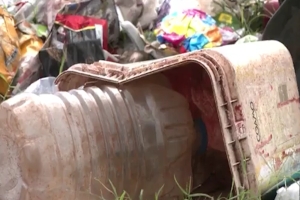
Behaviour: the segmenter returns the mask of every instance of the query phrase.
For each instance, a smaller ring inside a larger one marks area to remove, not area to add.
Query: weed
[[[5,77],[1,74],[0,75],[0,79],[4,81],[2,82],[9,87],[8,88],[5,93],[6,94],[0,94],[0,104],[3,101],[7,100],[10,96],[11,91],[15,89],[16,88],[13,83],[15,83],[18,76],[17,77],[18,71],[16,71],[16,74],[11,82],[9,83]]]
[[[220,6],[223,12],[230,12],[230,13],[234,18],[238,19],[239,25],[240,27],[244,29],[244,32],[240,36],[242,37],[246,35],[249,35],[264,31],[263,30],[263,17],[271,17],[273,13],[269,10],[264,10],[264,5],[266,1],[258,0],[237,0],[237,6],[234,8],[226,4],[225,1],[220,2],[216,1],[213,2],[217,5]],[[266,12],[267,14],[263,13]]]
[[[230,200],[258,200],[261,198],[256,196],[252,195],[250,191],[240,191],[239,194],[235,195],[234,190],[234,185],[233,182],[231,188],[230,192],[227,197],[223,197],[219,196],[218,198],[215,198],[209,195],[201,193],[193,193],[192,190],[192,183],[191,178],[189,182],[185,187],[185,188],[180,185],[177,180],[175,176],[174,175],[174,180],[177,186],[181,192],[182,194],[182,198],[181,200]],[[133,200],[127,192],[123,190],[120,194],[118,194],[116,189],[111,181],[109,179],[109,183],[110,187],[105,186],[101,181],[96,179],[103,187],[106,191],[107,191],[113,196],[114,200]],[[160,187],[160,189],[154,195],[154,196],[153,200],[159,200],[162,193],[162,191],[164,187],[164,185]],[[139,196],[139,200],[151,200],[149,199],[144,199],[144,190],[141,190]],[[103,200],[108,200],[103,197],[104,196],[100,196],[96,199]],[[94,196],[96,195],[91,194]]]

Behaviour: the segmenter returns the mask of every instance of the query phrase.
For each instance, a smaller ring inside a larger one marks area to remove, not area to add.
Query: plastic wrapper
[[[1,38],[0,43],[0,76],[1,74],[0,81],[0,94],[6,96],[10,88],[11,83],[15,76],[19,66],[20,57],[21,57],[19,41],[18,34],[15,28],[15,22],[13,16],[6,12],[7,11],[0,7],[0,34]]]
[[[104,60],[107,58],[104,54],[103,49],[108,49],[107,39],[108,35],[107,24],[106,20],[83,16],[75,15],[66,15],[58,14],[56,18],[55,25],[53,28],[52,41],[51,47],[45,48],[39,52],[39,57],[41,64],[42,62],[43,76],[57,76],[61,72],[67,69],[71,66],[78,63],[87,63],[89,64],[100,60]]]
[[[39,71],[39,70],[41,66],[39,61],[37,55],[30,55],[23,57],[20,61],[19,69],[20,67],[20,69],[17,74],[16,83],[12,85],[14,86],[14,87],[12,91],[12,95],[15,95],[23,91],[33,82],[39,79],[40,76]]]
[[[233,28],[227,27],[220,27],[219,29],[222,35],[222,45],[226,45],[231,44],[236,42],[240,37],[237,33],[237,32],[232,29]]]
[[[56,16],[57,12],[62,8],[60,7],[54,7],[54,5],[62,3],[64,5],[65,1],[57,0],[50,1],[42,0],[31,0],[23,1],[15,0],[11,0],[6,6],[7,10],[12,14],[13,14],[15,19],[18,23],[25,20],[30,22],[34,22],[39,24],[43,24],[47,26],[47,27],[51,27],[54,21],[52,19]]]
[[[183,45],[186,51],[192,51],[207,48],[219,46],[222,44],[222,36],[218,28],[214,19],[210,16],[203,12],[199,10],[194,9],[190,9],[182,12],[175,12],[170,14],[164,18],[158,27],[155,31],[157,35],[158,40],[162,43],[168,43],[174,46],[178,46]]]
[[[66,5],[63,9],[61,9],[59,13],[64,14],[73,15],[77,15],[93,17],[100,19],[104,19],[107,21],[108,25],[108,43],[112,45],[116,45],[119,38],[120,32],[120,27],[117,12],[115,6],[114,0],[105,0],[101,1],[97,0],[90,0],[88,1],[81,1],[79,2]],[[53,21],[53,23],[55,18],[54,16]]]
[[[101,41],[99,40],[90,40],[88,41],[84,41],[71,43],[66,45],[66,56],[67,54],[66,60],[68,67],[69,67],[76,64],[81,63],[91,64],[100,60],[104,60],[105,59],[102,48],[101,47]]]
[[[54,0],[50,1],[42,0],[32,0],[21,2],[14,0],[8,4],[7,9],[11,11],[14,15],[15,19],[19,22],[25,20],[32,22],[35,22],[35,24],[41,24],[46,25],[49,31],[52,29],[55,19],[55,18],[58,13],[69,14],[74,14],[99,18],[108,20],[109,34],[109,43],[115,44],[119,37],[119,33],[120,33],[118,17],[115,6],[114,0],[105,0],[101,1],[97,0]]]
[[[75,15],[63,15],[59,14],[56,16],[55,27],[57,34],[57,40],[64,44],[64,50],[66,58],[67,67],[71,66],[78,63],[86,63],[90,64],[97,61],[106,59],[102,50],[104,49],[108,50],[108,43],[107,45],[108,37],[108,29],[106,20],[83,16]]]
[[[101,41],[101,45],[103,49],[108,49],[108,29],[106,20],[83,16],[75,15],[66,15],[58,14],[56,17],[55,24],[54,28],[57,33],[57,38],[56,38],[59,42],[67,44],[76,42],[80,42],[86,40],[92,40],[97,39]]]
[[[39,78],[39,70],[41,66],[39,62],[38,61],[38,54],[39,50],[41,50],[44,44],[42,40],[36,35],[36,31],[35,30],[29,22],[23,21],[22,23],[18,24],[17,28],[18,36],[18,40],[20,47],[20,52],[21,52],[19,65],[18,69],[18,73],[16,78],[17,82],[12,92],[13,96],[14,95],[22,91],[30,85],[31,83]]]
[[[236,42],[240,37],[240,35],[242,35],[244,30],[242,26],[241,28],[240,22],[236,17],[236,16],[229,12],[228,12],[223,11],[219,13],[214,17],[222,35],[222,41],[223,41],[222,45],[232,44]]]

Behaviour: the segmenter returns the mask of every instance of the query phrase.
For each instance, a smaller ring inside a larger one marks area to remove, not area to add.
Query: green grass
[[[260,197],[255,196],[250,193],[252,192],[246,191],[240,191],[238,195],[235,195],[234,190],[234,184],[232,184],[230,193],[225,197],[221,197],[215,198],[206,194],[200,193],[192,193],[191,178],[190,181],[186,186],[187,187],[182,187],[178,182],[175,176],[174,175],[174,180],[177,186],[181,192],[182,194],[182,199],[179,200],[196,200],[200,199],[207,200],[260,200]],[[99,180],[97,180],[103,187],[107,191],[113,196],[114,200],[136,200],[131,198],[129,194],[125,191],[122,191],[119,195],[113,183],[109,180],[109,187],[105,185]],[[162,185],[158,191],[154,194],[153,200],[160,200],[160,196],[164,187],[164,185]],[[139,200],[152,200],[150,199],[146,199],[143,197],[144,191],[145,190],[141,190],[139,196]],[[102,196],[96,196],[92,194],[90,194],[100,200],[109,200],[107,199],[106,199]]]
[[[16,87],[11,84],[17,81],[14,79],[18,78],[17,73],[18,75],[18,71],[16,71],[16,75],[14,77],[11,81],[10,84],[7,80],[1,73],[0,75],[0,79],[2,79],[4,83],[6,83],[8,86],[8,88],[6,92],[4,93],[6,94],[0,94],[0,103],[8,99],[9,97],[10,99],[10,94]]]
[[[180,190],[182,194],[182,199],[179,200],[261,200],[261,197],[253,194],[251,191],[243,190],[239,191],[239,194],[235,194],[234,189],[234,183],[232,183],[231,189],[227,197],[219,197],[215,198],[206,194],[200,193],[192,193],[191,180],[184,189],[178,182],[174,175],[174,180],[177,186]],[[91,195],[97,199],[101,200],[135,200],[137,199],[132,199],[129,194],[125,191],[123,191],[119,194],[111,181],[109,181],[109,187],[105,186],[101,181],[97,180],[103,187],[107,191],[113,196],[113,199],[112,198],[108,199],[106,199],[102,196],[98,196],[91,194]],[[154,195],[153,199],[149,199],[144,198],[143,193],[144,195],[144,190],[141,190],[139,196],[138,200],[160,200],[160,196],[164,187],[164,185],[160,187],[160,188]],[[291,181],[293,182],[288,183],[290,184],[283,186],[287,188],[292,183],[296,182],[296,180]],[[291,179],[293,178],[288,178]]]
[[[263,30],[263,18],[272,16],[272,12],[268,10],[266,10],[267,14],[264,13],[264,2],[260,0],[237,0],[237,4],[236,8],[233,8],[227,5],[223,0],[221,4],[220,2],[214,1],[215,4],[221,7],[223,13],[224,12],[228,12],[234,17],[238,20],[239,26],[242,28],[244,28],[244,32],[239,36],[242,37],[248,35],[252,35],[256,33],[261,33]]]

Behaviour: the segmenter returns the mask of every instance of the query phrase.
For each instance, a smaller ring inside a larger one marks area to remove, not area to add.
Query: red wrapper
[[[58,41],[59,40],[64,43],[68,43],[85,40],[85,41],[90,39],[93,40],[96,38],[100,39],[102,44],[102,48],[106,50],[108,50],[108,25],[106,20],[84,16],[74,15],[69,15],[59,14],[56,16],[55,23],[57,25],[59,25],[65,29],[58,31],[59,35]]]

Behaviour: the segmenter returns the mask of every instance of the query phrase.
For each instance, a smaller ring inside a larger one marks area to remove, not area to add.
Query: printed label
[[[11,64],[15,59],[17,55],[18,51],[16,48],[15,48],[11,54],[12,55],[7,56],[6,61],[5,59],[5,64],[8,70],[11,71],[12,71]]]

